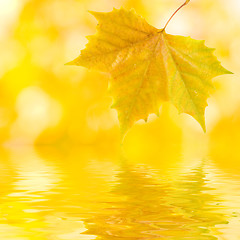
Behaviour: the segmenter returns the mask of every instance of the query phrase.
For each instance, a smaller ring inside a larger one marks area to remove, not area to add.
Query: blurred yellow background
[[[65,66],[65,63],[77,57],[87,42],[86,36],[95,33],[96,21],[87,10],[102,11],[110,11],[115,7],[135,8],[138,14],[144,16],[149,23],[159,28],[163,27],[170,15],[184,1],[176,0],[115,0],[0,0],[0,50],[1,54],[0,71],[0,141],[4,146],[29,145],[65,145],[100,145],[106,149],[118,149],[120,142],[117,112],[110,108],[112,100],[108,93],[108,76],[104,74],[79,67]],[[213,1],[203,0],[193,0],[178,13],[170,23],[167,30],[168,33],[189,36],[196,39],[206,39],[206,46],[216,48],[215,54],[225,68],[236,74],[230,76],[226,75],[215,78],[216,92],[208,101],[209,105],[206,110],[207,135],[203,133],[198,123],[191,117],[185,114],[179,115],[174,107],[166,103],[160,110],[160,118],[149,116],[149,123],[138,122],[128,133],[123,145],[126,152],[131,158],[139,159],[139,157],[153,159],[159,152],[159,148],[168,155],[170,149],[179,148],[185,152],[190,153],[195,151],[199,154],[213,153],[216,158],[225,156],[218,151],[223,151],[226,156],[230,154],[240,157],[240,151],[238,147],[240,136],[240,63],[239,59],[240,49],[240,4],[238,0],[217,0]]]
[[[212,239],[233,240],[240,239],[239,227],[240,217],[240,186],[239,182],[240,156],[240,0],[193,0],[174,17],[167,29],[167,33],[188,36],[197,39],[206,39],[206,46],[216,48],[215,54],[225,68],[235,73],[214,78],[216,93],[209,99],[206,114],[207,133],[204,134],[199,124],[191,117],[185,114],[179,115],[174,107],[166,103],[160,108],[160,118],[150,115],[147,124],[142,121],[137,122],[127,135],[121,147],[117,112],[110,108],[112,99],[108,92],[108,75],[78,67],[63,65],[78,56],[87,42],[86,36],[94,34],[97,22],[88,10],[107,12],[122,6],[128,9],[133,8],[151,24],[158,28],[162,28],[175,9],[182,4],[182,0],[0,0],[0,146],[0,190],[0,238],[4,240],[109,239],[119,239],[123,237],[127,239],[136,239],[174,236],[178,240],[189,234],[189,239]]]

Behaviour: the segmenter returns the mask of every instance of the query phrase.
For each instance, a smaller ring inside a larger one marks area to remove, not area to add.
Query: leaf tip
[[[207,130],[206,132],[206,125],[204,124],[205,125],[201,125],[204,133],[206,134]]]
[[[127,128],[125,127],[127,126],[124,126],[120,125],[120,137],[121,143],[123,143],[129,129]]]
[[[68,66],[72,66],[77,64],[73,63],[76,61],[74,60],[69,62],[68,62],[63,65]]]
[[[203,116],[200,118],[196,120],[199,122],[199,123],[204,133],[206,133],[206,128],[205,117]]]
[[[98,21],[104,13],[103,12],[99,12],[88,10],[88,12],[94,16]]]
[[[93,15],[97,12],[96,11],[88,10],[89,13]]]
[[[226,69],[225,70],[225,74],[234,74],[234,73]]]
[[[220,67],[220,74],[218,75],[230,74],[234,74],[234,73],[228,70],[221,65],[219,61]]]
[[[64,64],[65,65],[66,65],[69,66],[67,65],[74,66],[72,65],[81,66],[80,60],[81,58],[81,54],[79,57],[71,61]]]

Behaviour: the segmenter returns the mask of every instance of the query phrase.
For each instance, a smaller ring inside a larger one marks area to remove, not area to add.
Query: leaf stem
[[[163,31],[164,31],[171,20],[174,16],[179,10],[190,2],[190,0],[186,0],[185,3],[182,4],[172,15],[167,22],[162,30]]]

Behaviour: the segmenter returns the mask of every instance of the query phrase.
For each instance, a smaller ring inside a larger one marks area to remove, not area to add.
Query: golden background
[[[133,8],[152,25],[159,28],[163,27],[174,10],[184,2],[179,0],[22,0],[0,0],[0,120],[1,166],[0,237],[5,240],[96,239],[97,235],[105,239],[120,239],[116,236],[124,236],[128,239],[133,239],[131,228],[135,234],[135,238],[140,239],[141,231],[148,230],[134,220],[142,217],[142,211],[151,221],[151,228],[155,229],[155,220],[162,217],[151,214],[159,210],[166,222],[173,222],[174,227],[170,231],[179,240],[187,229],[182,229],[181,225],[188,226],[192,231],[192,239],[239,239],[240,196],[239,198],[240,141],[240,0],[193,0],[176,15],[167,28],[167,33],[189,36],[195,39],[206,39],[206,46],[216,48],[215,54],[224,67],[235,75],[225,75],[215,78],[216,93],[208,100],[209,105],[206,110],[207,134],[203,133],[199,124],[190,116],[183,114],[179,115],[174,107],[166,103],[161,107],[159,119],[153,115],[149,116],[148,124],[138,121],[129,132],[121,146],[117,114],[116,110],[110,109],[112,99],[108,92],[108,75],[78,67],[63,65],[78,56],[87,42],[86,36],[94,34],[97,22],[88,11],[112,11],[113,7]],[[226,209],[232,210],[230,215],[223,210],[209,212],[213,203],[223,201]],[[204,234],[205,229],[212,229],[207,237],[200,238],[200,232]],[[226,223],[230,223],[221,231],[213,226]],[[129,217],[127,227],[123,228],[121,220]],[[106,232],[88,223],[96,222]],[[88,212],[93,212],[93,218],[89,218]],[[87,235],[79,235],[88,229]],[[111,207],[117,204],[117,210]]]

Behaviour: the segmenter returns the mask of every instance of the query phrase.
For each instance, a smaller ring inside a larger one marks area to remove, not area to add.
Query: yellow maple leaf
[[[111,80],[110,89],[114,98],[113,108],[117,109],[122,135],[132,126],[134,122],[140,119],[146,119],[150,113],[154,113],[158,114],[160,105],[164,101],[170,101],[178,109],[180,113],[186,113],[194,117],[201,125],[205,132],[205,119],[204,114],[207,103],[207,99],[213,89],[212,78],[219,75],[231,73],[220,65],[213,53],[214,49],[208,48],[204,45],[204,41],[195,40],[188,37],[170,35],[165,32],[167,24],[178,10],[190,1],[186,1],[173,15],[169,20],[163,29],[158,29],[148,24],[143,17],[137,15],[134,10],[115,9],[111,12],[106,13],[100,12],[90,12],[96,17],[99,22],[97,35],[88,37],[89,42],[78,58],[68,64],[72,64],[111,73]]]

